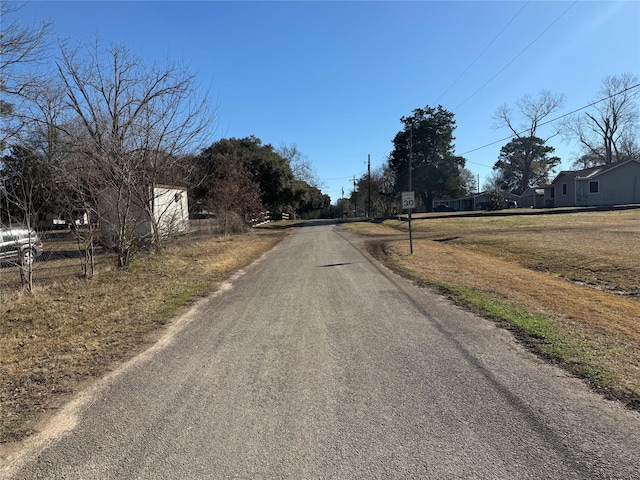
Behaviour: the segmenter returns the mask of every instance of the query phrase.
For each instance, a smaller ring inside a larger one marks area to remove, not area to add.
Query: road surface
[[[215,296],[200,303],[175,323],[158,344],[81,394],[0,470],[3,478],[28,479],[389,479],[535,479],[640,478],[640,415],[592,393],[583,383],[531,355],[495,324],[463,311],[428,290],[418,288],[386,271],[361,252],[339,226],[319,222],[299,229]]]

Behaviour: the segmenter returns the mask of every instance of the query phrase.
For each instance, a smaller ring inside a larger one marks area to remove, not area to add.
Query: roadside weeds
[[[193,301],[217,290],[219,283],[227,279],[236,271],[250,264],[283,239],[287,232],[261,229],[250,234],[221,239],[211,239],[170,247],[158,254],[141,255],[127,269],[104,268],[91,281],[73,279],[36,289],[31,295],[19,291],[11,295],[5,293],[0,308],[0,351],[2,355],[0,366],[0,444],[20,440],[34,432],[40,419],[49,412],[59,407],[85,382],[98,378],[145,348],[156,338],[168,320]]]

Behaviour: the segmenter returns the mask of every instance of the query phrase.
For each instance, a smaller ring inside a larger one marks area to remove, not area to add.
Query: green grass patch
[[[184,306],[190,304],[196,299],[201,297],[211,292],[212,290],[212,283],[205,280],[195,284],[188,284],[184,285],[175,293],[168,297],[162,308],[158,313],[159,322],[164,323]]]
[[[520,307],[490,294],[463,287],[449,285],[439,282],[429,282],[432,286],[445,293],[457,303],[481,315],[492,319],[502,327],[509,329],[523,344],[536,353],[556,363],[562,364],[569,372],[587,380],[610,397],[620,397],[620,392],[616,392],[619,378],[599,364],[594,353],[599,347],[568,332],[563,332],[553,320],[542,315],[531,313]]]
[[[483,293],[467,287],[453,286],[433,281],[433,285],[467,307],[486,316],[499,321],[501,325],[509,328],[515,331],[519,337],[531,344],[537,345],[544,353],[564,359],[574,351],[562,337],[557,325],[550,319],[538,314],[533,314],[518,306],[492,295]]]
[[[586,380],[596,389],[609,398],[626,399],[630,397],[635,398],[635,393],[623,391],[620,387],[623,383],[623,378],[608,370],[599,360],[598,352],[603,347],[580,337],[573,331],[563,331],[553,319],[529,311],[521,306],[508,301],[498,295],[463,286],[451,284],[433,279],[428,279],[406,266],[401,257],[389,252],[383,242],[371,242],[368,246],[370,252],[383,261],[393,270],[420,285],[437,289],[457,304],[484,317],[495,321],[498,325],[511,331],[521,343],[535,353],[553,362],[561,365],[569,372]]]

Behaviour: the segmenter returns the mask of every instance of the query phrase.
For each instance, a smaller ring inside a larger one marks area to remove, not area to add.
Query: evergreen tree
[[[389,159],[389,164],[396,175],[396,193],[409,190],[409,161],[411,156],[412,169],[411,173],[412,181],[411,189],[418,194],[430,212],[433,198],[453,197],[465,194],[465,189],[461,182],[461,171],[465,165],[465,158],[454,155],[453,132],[455,128],[454,114],[439,106],[435,108],[427,106],[414,110],[412,115],[400,119],[404,126],[393,140],[394,147]]]
[[[560,158],[552,155],[555,150],[553,147],[545,145],[545,141],[537,137],[517,137],[501,148],[499,159],[494,165],[494,169],[498,174],[498,181],[502,190],[519,195],[531,186],[548,183],[550,173],[560,162]]]

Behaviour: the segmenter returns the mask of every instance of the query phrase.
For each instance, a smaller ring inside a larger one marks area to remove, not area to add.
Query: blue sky
[[[124,44],[148,63],[170,60],[185,63],[218,106],[217,134],[210,143],[221,138],[255,136],[275,147],[294,144],[308,157],[332,202],[352,190],[352,178],[364,174],[369,153],[373,169],[383,164],[392,148],[392,139],[401,128],[400,117],[410,115],[413,109],[440,104],[456,115],[456,152],[468,159],[467,166],[484,183],[509,133],[506,129],[495,129],[493,116],[500,104],[512,105],[525,94],[535,95],[542,89],[567,95],[564,106],[557,116],[582,107],[594,100],[604,76],[630,72],[640,76],[640,1],[484,1],[344,2],[84,1],[28,1],[13,16],[26,26],[49,20],[57,37],[73,43],[88,42],[98,37],[104,46]],[[561,169],[569,169],[577,145],[555,138],[549,141],[563,161]]]

